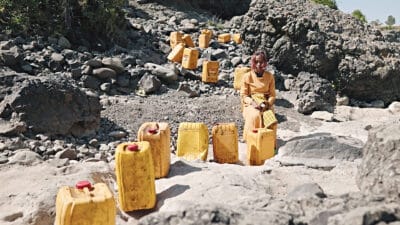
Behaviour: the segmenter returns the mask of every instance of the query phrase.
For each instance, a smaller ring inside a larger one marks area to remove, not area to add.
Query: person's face
[[[257,55],[255,58],[255,72],[258,73],[264,72],[266,66],[266,62],[265,62],[263,57],[261,55]]]

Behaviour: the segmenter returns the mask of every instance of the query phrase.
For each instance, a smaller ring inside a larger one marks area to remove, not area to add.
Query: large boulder
[[[400,157],[400,137],[399,133],[400,127],[400,121],[398,120],[390,124],[386,124],[372,129],[369,134],[368,140],[363,150],[363,159],[359,169],[357,181],[360,190],[368,194],[383,195],[389,197],[400,198],[400,163],[399,165]]]
[[[21,74],[9,74],[0,74],[0,120],[15,124],[26,124],[27,130],[34,133],[59,134],[72,134],[78,136],[84,135],[93,132],[99,127],[100,121],[100,113],[101,107],[98,96],[83,91],[73,84],[72,80],[63,79],[53,76],[39,78]],[[24,133],[25,129],[19,129]]]
[[[314,111],[324,111],[333,112],[334,107],[336,103],[336,93],[330,84],[326,79],[321,78],[316,74],[312,74],[304,72],[300,72],[296,78],[289,82],[288,89],[296,93],[297,97],[295,104],[298,112],[305,114],[310,114]]]
[[[307,0],[285,0],[281,1],[267,0],[252,1],[249,11],[244,15],[239,17],[234,17],[231,21],[232,27],[240,29],[243,35],[245,52],[251,54],[258,48],[265,50],[270,58],[269,62],[282,72],[288,74],[297,74],[302,71],[314,73],[331,81],[342,93],[354,98],[365,101],[382,100],[387,104],[400,98],[400,57],[400,42],[391,35],[383,35],[379,29],[363,23],[353,17],[338,10],[334,10]],[[389,37],[391,42],[387,41]]]

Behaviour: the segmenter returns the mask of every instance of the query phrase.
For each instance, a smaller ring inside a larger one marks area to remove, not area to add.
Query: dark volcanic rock
[[[324,111],[333,112],[333,109],[336,103],[336,93],[329,82],[325,79],[318,77],[318,75],[304,72],[301,72],[288,87],[290,91],[295,91],[298,96],[296,102],[297,106],[297,110],[301,113],[305,114],[309,114],[315,111]]]
[[[3,75],[0,76],[0,101],[0,119],[14,123],[21,122],[26,124],[29,130],[35,133],[60,134],[71,134],[79,136],[93,131],[98,128],[100,121],[100,105],[98,96],[88,95],[76,86],[69,80],[62,79],[55,77],[38,78],[26,75],[16,74]]]

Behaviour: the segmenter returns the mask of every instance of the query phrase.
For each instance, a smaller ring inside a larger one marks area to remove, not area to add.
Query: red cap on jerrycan
[[[148,130],[148,133],[151,134],[155,134],[159,131],[158,130],[157,128],[152,128]]]
[[[93,188],[92,187],[90,182],[86,180],[81,181],[77,182],[75,186],[76,186],[77,189],[84,189],[85,187],[89,189]]]
[[[252,132],[254,133],[258,133],[258,130],[257,129],[253,129]]]
[[[127,146],[127,149],[130,151],[139,151],[139,146],[136,144],[131,144]]]

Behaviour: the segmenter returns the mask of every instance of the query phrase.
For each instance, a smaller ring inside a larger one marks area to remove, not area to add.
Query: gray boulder
[[[294,91],[298,96],[295,104],[297,108],[298,112],[305,114],[310,114],[314,111],[324,111],[333,112],[333,109],[336,103],[336,93],[333,89],[330,83],[325,79],[321,78],[317,75],[304,72],[301,72],[290,84],[288,88],[290,91]]]
[[[390,197],[399,198],[400,196],[400,166],[399,162],[400,158],[400,137],[399,133],[400,125],[400,121],[398,121],[393,123],[384,125],[371,129],[368,138],[368,140],[363,149],[363,159],[358,172],[357,183],[361,191],[372,194],[383,195]]]
[[[307,158],[332,159],[354,161],[354,160],[362,157],[362,150],[363,142],[354,138],[337,136],[333,136],[327,133],[317,133],[304,136],[296,137],[287,141],[285,145],[279,148],[279,156],[286,156],[290,157]]]
[[[0,119],[16,123],[25,123],[29,131],[36,133],[59,134],[71,134],[79,136],[92,132],[99,127],[100,117],[100,110],[101,108],[98,97],[94,95],[89,95],[80,89],[69,80],[51,76],[38,78],[21,74],[2,74],[0,77],[0,97]]]

